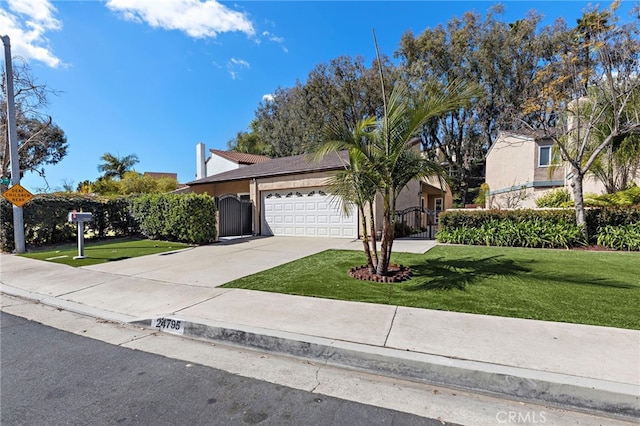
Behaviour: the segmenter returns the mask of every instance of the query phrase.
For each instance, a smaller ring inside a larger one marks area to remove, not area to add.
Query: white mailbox
[[[82,259],[86,257],[84,254],[84,223],[94,220],[91,212],[78,212],[74,210],[68,214],[68,221],[70,222],[77,223],[78,245],[78,256],[76,256],[72,259]]]
[[[71,222],[85,222],[92,221],[93,217],[91,212],[77,212],[73,211],[75,212],[70,212],[68,215],[68,221]]]

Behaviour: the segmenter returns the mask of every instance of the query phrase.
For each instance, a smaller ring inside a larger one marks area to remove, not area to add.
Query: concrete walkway
[[[447,312],[394,306],[341,301],[217,287],[226,282],[329,249],[362,250],[362,242],[336,239],[271,237],[230,240],[213,245],[77,268],[4,254],[0,257],[2,292],[103,319],[151,327],[154,318],[165,317],[181,320],[184,336],[216,340],[299,356],[378,373],[512,398],[591,411],[628,419],[640,417],[640,331]],[[422,253],[434,246],[431,240],[396,240],[394,251]]]

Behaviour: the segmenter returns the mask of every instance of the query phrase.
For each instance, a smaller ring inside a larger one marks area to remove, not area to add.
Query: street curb
[[[205,323],[191,321],[183,316],[172,315],[167,318],[180,318],[184,325],[184,337],[229,343],[245,347],[310,359],[337,366],[346,367],[371,373],[454,388],[504,398],[545,404],[628,420],[640,418],[640,386],[480,362],[356,343],[246,326],[233,325],[212,321]],[[130,323],[138,326],[152,328],[152,319],[138,319]]]
[[[625,420],[637,420],[640,416],[640,386],[629,384],[533,370],[390,348],[248,326],[232,324],[173,314],[167,314],[166,318],[182,319],[184,327],[184,337],[225,343],[270,352],[310,359],[323,363],[403,379],[443,386],[496,397],[556,406],[562,408]],[[133,325],[152,329],[152,318],[138,318],[24,290],[1,283],[0,293],[83,315],[113,322]]]
[[[21,299],[53,307],[59,309],[79,314],[112,322],[121,323],[129,323],[135,319],[135,317],[114,312],[98,308],[90,307],[79,303],[58,298],[54,296],[40,294],[21,289],[3,283],[0,287],[0,294],[4,294]]]

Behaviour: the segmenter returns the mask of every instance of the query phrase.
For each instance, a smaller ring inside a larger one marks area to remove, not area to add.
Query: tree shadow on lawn
[[[417,285],[411,285],[411,281],[407,282],[406,291],[439,290],[449,290],[453,289],[464,290],[466,286],[480,283],[491,277],[508,277],[533,272],[531,268],[511,259],[504,259],[501,254],[480,259],[476,258],[461,258],[453,260],[448,260],[441,257],[430,259],[421,264],[410,265],[412,272],[412,279],[429,280]],[[552,274],[548,272],[529,274],[530,279],[537,282],[547,284],[572,284],[631,289],[637,286],[604,278],[591,278],[586,282],[584,277],[568,274]]]

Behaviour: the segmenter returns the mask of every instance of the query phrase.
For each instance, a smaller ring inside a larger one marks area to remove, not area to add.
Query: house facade
[[[486,161],[486,175],[485,182],[489,187],[486,208],[531,208],[536,207],[535,201],[550,190],[560,188],[567,188],[571,194],[571,172],[567,163],[555,164],[552,154],[553,141],[547,137],[533,133],[515,133],[501,132],[487,154]],[[585,194],[590,193],[601,194],[605,192],[604,185],[594,177],[588,174],[583,181],[583,190]]]
[[[309,236],[347,238],[358,238],[360,218],[352,206],[346,215],[339,199],[331,195],[327,187],[328,180],[334,175],[348,166],[348,156],[346,152],[328,154],[322,161],[315,162],[306,155],[301,155],[270,159],[197,179],[187,184],[193,193],[204,193],[217,198],[231,193],[240,199],[251,202],[252,216],[251,232],[255,235]],[[410,207],[421,206],[425,208],[443,210],[451,205],[450,191],[442,190],[437,182],[421,181],[416,180],[409,183],[398,197],[398,211]],[[374,211],[378,226],[381,229],[382,201],[377,199]]]
[[[197,160],[196,175],[196,179],[200,179],[217,174],[236,169],[246,166],[260,163],[271,160],[266,156],[242,153],[231,151],[226,151],[210,149],[208,157],[206,155],[206,148],[203,142],[196,145],[196,156]]]

